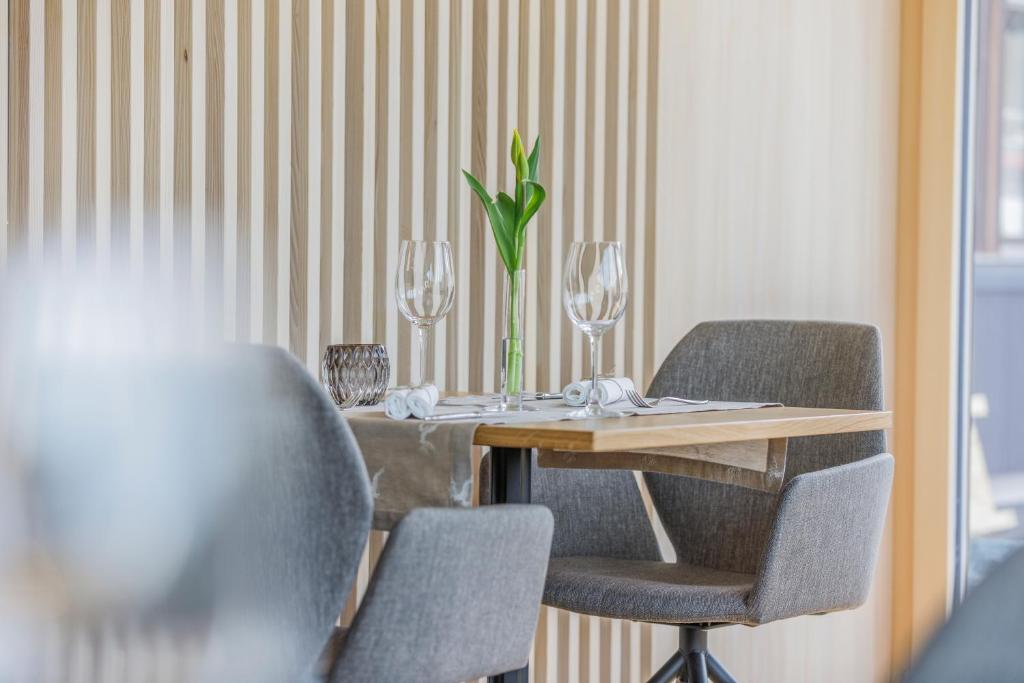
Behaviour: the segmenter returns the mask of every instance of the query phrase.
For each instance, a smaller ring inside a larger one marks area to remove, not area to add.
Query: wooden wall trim
[[[955,394],[958,236],[957,209],[958,145],[959,3],[906,0],[902,3],[897,266],[897,295],[894,452],[897,458],[893,505],[893,554],[892,656],[894,673],[902,670],[947,611],[952,588],[953,494],[953,469],[955,449]]]

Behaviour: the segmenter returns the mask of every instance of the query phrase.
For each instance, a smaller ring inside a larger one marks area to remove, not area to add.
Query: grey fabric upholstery
[[[991,572],[989,576],[968,593],[965,600],[948,622],[933,638],[905,678],[906,683],[951,683],[965,681],[984,681],[988,683],[1014,683],[1024,680],[1024,659],[1020,655],[1021,635],[1024,630],[1024,551],[1018,551]]]
[[[866,600],[877,558],[892,483],[894,459],[890,454],[881,454],[863,460],[797,476],[784,489],[754,587],[748,599],[748,623],[762,623],[800,615],[855,608]]]
[[[880,410],[883,406],[881,344],[878,330],[872,326],[827,322],[764,320],[706,322],[697,326],[680,341],[661,366],[648,392],[652,396],[668,395],[730,400],[777,402],[793,406]],[[649,473],[644,476],[661,519],[680,561],[734,572],[751,573],[757,571],[772,525],[777,497],[768,493],[691,478]],[[793,439],[788,444],[786,477],[851,462],[886,451],[883,432],[867,432]]]
[[[852,608],[864,603],[874,569],[891,486],[893,457],[882,453],[862,461],[797,476],[783,490],[766,551],[757,574],[731,572],[688,564],[580,557],[556,558],[551,563],[544,595],[545,604],[595,616],[662,623],[689,623],[726,622],[753,625],[793,616]]]
[[[587,556],[641,560],[661,560],[661,555],[633,474],[622,471],[581,470],[538,468],[534,460],[531,496],[532,501],[552,509],[556,522],[552,550],[552,557]]]
[[[420,509],[410,512],[398,525],[386,545],[363,602],[345,639],[331,676],[331,681],[416,681],[452,683],[517,669],[526,665],[538,616],[553,527],[551,513],[542,507],[505,505],[470,510],[448,509]]]
[[[241,476],[231,506],[224,510],[223,525],[210,537],[212,566],[197,565],[197,579],[213,581],[210,600],[218,609],[214,622],[229,624],[241,620],[266,631],[259,644],[263,653],[276,650],[269,659],[280,674],[294,681],[314,674],[314,663],[352,588],[369,529],[373,503],[364,464],[350,430],[320,386],[292,355],[279,348],[264,346],[232,346],[216,372],[218,381],[230,389],[243,433],[238,461]],[[233,633],[226,636],[240,647],[252,648],[254,643]],[[233,653],[241,658],[252,657],[251,651]],[[209,452],[211,465],[222,454]]]
[[[755,581],[755,575],[728,572],[679,563],[584,557],[552,558],[544,593],[544,604],[558,608],[601,617],[660,623],[723,621],[743,621],[746,610],[745,600]]]
[[[687,477],[647,473],[645,478],[657,510],[676,551],[678,563],[672,565],[622,553],[613,542],[607,554],[595,542],[583,552],[562,554],[552,561],[544,597],[545,604],[597,616],[670,623],[726,622],[756,624],[796,615],[850,608],[863,602],[872,575],[891,484],[893,462],[880,431],[844,435],[791,439],[788,450],[786,484],[779,495]],[[790,405],[859,409],[883,408],[880,337],[874,327],[841,323],[774,321],[726,321],[700,324],[682,339],[658,371],[648,394],[709,398],[715,400],[778,402]],[[598,525],[605,512],[603,491],[592,490],[588,499],[572,505],[583,518],[595,507],[590,523]],[[543,501],[555,500],[556,531],[573,523],[560,517],[560,492],[552,486]],[[647,517],[629,520],[641,538],[647,534]]]

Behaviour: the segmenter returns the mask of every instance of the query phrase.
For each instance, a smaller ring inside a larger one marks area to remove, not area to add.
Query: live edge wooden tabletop
[[[890,411],[873,411],[788,407],[765,408],[640,416],[612,419],[485,425],[480,425],[475,432],[474,444],[484,446],[551,449],[561,451],[604,452],[774,439],[879,430],[891,427],[892,415]]]

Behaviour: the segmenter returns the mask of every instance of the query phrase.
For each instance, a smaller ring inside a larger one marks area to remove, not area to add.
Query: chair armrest
[[[820,613],[856,607],[866,600],[876,561],[892,483],[894,459],[886,453],[844,465],[799,475],[791,480],[783,490],[753,589],[748,597],[748,615],[752,623],[761,623],[799,615]]]
[[[331,680],[444,681],[468,680],[522,667],[527,663],[538,616],[550,549],[553,521],[549,509],[534,505],[500,505],[474,509],[415,509],[401,520],[389,538],[363,600],[331,670]]]

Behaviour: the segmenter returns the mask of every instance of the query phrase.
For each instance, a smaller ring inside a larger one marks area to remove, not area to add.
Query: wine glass
[[[455,292],[455,278],[450,244],[446,241],[426,241],[404,240],[401,242],[395,281],[395,297],[400,312],[416,328],[419,345],[419,381],[415,386],[421,386],[430,383],[427,373],[427,358],[431,332],[435,324],[445,317],[453,305]]]
[[[622,413],[608,409],[600,404],[598,388],[598,373],[599,343],[602,335],[613,327],[624,315],[628,300],[628,283],[622,244],[618,242],[574,242],[565,262],[563,285],[563,304],[569,319],[590,339],[591,363],[591,381],[585,406],[569,414],[570,418],[621,417]]]

